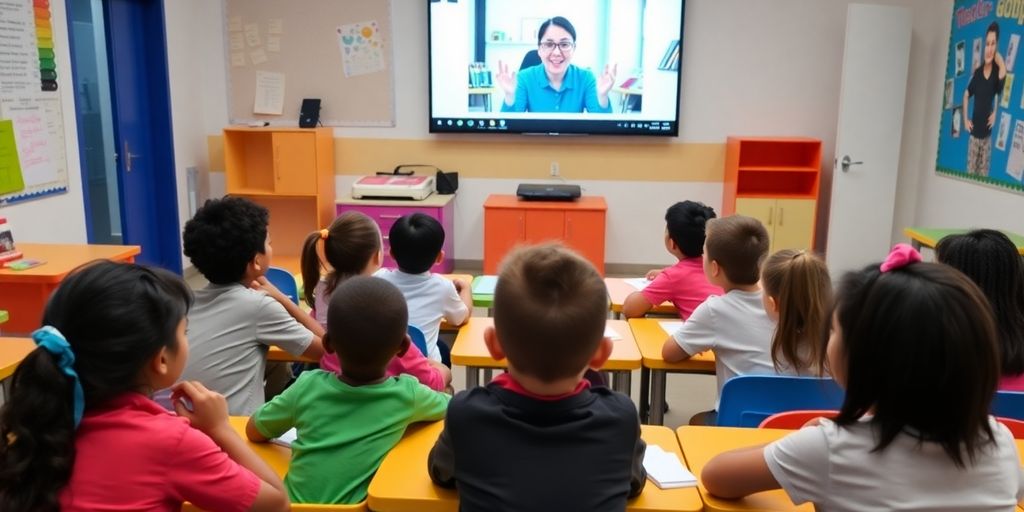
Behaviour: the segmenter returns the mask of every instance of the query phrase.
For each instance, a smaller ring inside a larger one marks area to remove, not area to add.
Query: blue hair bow
[[[79,378],[73,367],[75,357],[70,345],[60,331],[51,326],[45,326],[33,332],[32,337],[37,346],[46,350],[55,357],[59,368],[73,383],[73,414],[74,426],[76,430],[81,421],[84,410],[84,392]]]

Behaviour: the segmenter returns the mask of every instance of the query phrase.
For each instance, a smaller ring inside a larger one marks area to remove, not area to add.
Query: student
[[[1024,391],[1024,263],[1014,243],[1003,233],[995,230],[981,229],[958,235],[952,235],[942,238],[936,247],[936,259],[961,271],[978,285],[989,301],[994,313],[1000,350],[1001,376],[999,390]]]
[[[47,302],[42,321],[44,327],[32,333],[37,346],[18,367],[11,380],[10,397],[0,413],[0,473],[0,510],[11,512],[122,510],[178,511],[185,500],[209,511],[288,510],[288,504],[281,481],[229,426],[225,398],[192,381],[178,382],[173,391],[178,418],[149,398],[153,390],[168,387],[178,379],[190,351],[185,334],[185,317],[191,302],[191,292],[178,277],[161,270],[130,264],[102,261],[81,267],[67,276]]]
[[[822,348],[819,339],[828,324],[828,310],[832,301],[832,284],[826,265],[819,257],[805,250],[786,249],[776,252],[767,259],[762,269],[763,303],[768,316],[777,324],[772,340],[771,355],[776,371],[781,374],[800,375],[820,374],[818,367]]]
[[[336,287],[348,278],[359,275],[370,276],[380,268],[381,256],[381,235],[375,222],[360,212],[350,211],[338,216],[329,228],[311,233],[304,242],[301,260],[303,279],[305,283],[317,283],[313,288],[306,287],[304,297],[308,304],[314,305],[313,314],[322,327],[327,325],[328,304]],[[416,346],[411,346],[408,350],[393,359],[388,365],[386,372],[389,377],[408,373],[432,389],[440,391],[449,388],[452,378],[450,369],[442,364],[426,358]],[[336,354],[328,353],[321,358],[321,368],[336,373],[341,373],[341,367]]]
[[[775,325],[764,309],[759,281],[760,265],[768,250],[769,242],[767,231],[760,221],[750,217],[735,215],[708,221],[703,258],[703,268],[709,282],[722,288],[726,293],[721,296],[713,296],[697,307],[680,329],[666,340],[662,349],[662,356],[668,362],[682,361],[707,350],[711,350],[715,353],[717,388],[719,395],[725,382],[738,375],[776,373],[771,356],[771,343]],[[694,417],[690,423],[714,424],[716,417],[713,410]]]
[[[662,302],[669,301],[675,306],[682,320],[686,320],[699,305],[712,295],[722,295],[722,289],[709,283],[703,271],[702,257],[705,238],[705,226],[708,220],[715,218],[715,211],[699,202],[683,201],[672,205],[665,214],[666,226],[664,240],[666,250],[678,259],[678,263],[670,267],[649,271],[645,277],[651,281],[646,288],[628,295],[621,310],[627,318],[640,317]]]
[[[261,408],[250,419],[246,428],[247,437],[254,442],[264,442],[297,427],[297,438],[292,444],[292,456],[285,482],[290,498],[297,503],[351,504],[366,500],[368,484],[384,457],[400,439],[408,425],[414,422],[440,420],[444,415],[450,396],[427,388],[408,375],[388,378],[385,371],[388,362],[409,348],[412,342],[406,332],[408,316],[405,302],[400,292],[391,284],[373,277],[357,276],[346,280],[333,291],[328,311],[328,329],[325,338],[325,349],[339,354],[342,367],[341,374],[319,370],[302,373],[294,384]]]
[[[603,280],[590,263],[559,245],[546,245],[514,251],[505,260],[494,296],[494,326],[483,333],[488,351],[495,360],[508,359],[508,371],[487,385],[459,393],[451,402],[444,429],[430,453],[428,464],[431,479],[439,485],[458,488],[461,512],[494,510],[498,503],[504,510],[625,510],[627,498],[640,494],[647,476],[641,464],[645,450],[635,406],[628,397],[601,386],[592,388],[582,375],[590,368],[600,368],[611,355],[612,343],[604,334],[608,308],[607,295]]]
[[[266,353],[269,345],[277,346],[293,355],[316,359],[322,356],[322,327],[263,277],[273,256],[268,230],[268,213],[265,208],[244,198],[227,197],[207,201],[185,225],[183,234],[184,252],[210,284],[196,293],[195,305],[189,313],[188,334],[192,355],[182,377],[187,380],[198,380],[211,389],[225,395],[231,415],[249,415],[265,402],[264,377],[267,372]],[[282,384],[269,387],[281,389],[291,375],[282,363],[277,369],[283,370]]]
[[[442,318],[455,325],[461,325],[467,321],[473,306],[470,284],[460,280],[451,280],[430,272],[430,268],[444,259],[443,244],[445,236],[442,225],[435,219],[420,212],[400,217],[389,230],[390,253],[397,263],[398,270],[383,269],[375,274],[397,286],[406,298],[410,314],[410,324],[419,328],[425,335],[427,346],[427,356],[434,361],[442,361],[437,341]]]
[[[846,389],[844,404],[835,420],[822,419],[769,445],[736,450],[718,455],[706,465],[700,476],[709,493],[726,498],[736,498],[764,490],[783,488],[795,504],[813,502],[817,510],[842,511],[903,510],[1013,510],[1024,496],[1020,463],[1014,440],[1007,428],[988,415],[999,373],[998,348],[991,310],[980,290],[967,278],[945,265],[920,262],[920,254],[901,243],[884,263],[849,273],[841,280],[825,358],[837,382]]]

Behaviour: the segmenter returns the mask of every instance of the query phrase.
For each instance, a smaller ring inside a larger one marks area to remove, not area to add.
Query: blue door
[[[80,140],[98,142],[82,144],[83,180],[87,185],[102,178],[103,172],[92,167],[105,164],[109,169],[106,186],[85,186],[86,208],[90,243],[107,243],[111,240],[143,247],[137,261],[181,273],[180,237],[167,64],[163,0],[84,0],[78,4],[90,4],[89,8],[69,9],[73,67],[80,100],[76,103]],[[109,136],[99,137],[92,132],[92,125],[103,126],[82,110],[100,105],[100,117],[109,117]],[[100,101],[82,102],[84,83],[92,85]],[[79,33],[87,30],[106,37],[82,37]],[[97,84],[88,81],[88,75],[100,76]],[[85,43],[94,44],[91,52],[80,47]],[[87,10],[91,16],[88,23],[84,22]],[[108,229],[116,235],[109,237]]]

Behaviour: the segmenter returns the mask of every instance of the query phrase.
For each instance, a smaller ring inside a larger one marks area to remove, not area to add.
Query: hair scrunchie
[[[327,239],[329,235],[329,230],[327,229],[322,229],[319,231],[320,237],[320,239],[324,240],[328,240]]]
[[[900,269],[910,264],[923,261],[920,253],[907,244],[901,243],[895,245],[884,262],[880,266],[880,271],[884,273],[893,270]]]
[[[59,369],[72,381],[73,395],[73,417],[75,430],[79,426],[84,412],[84,392],[79,378],[74,368],[75,357],[70,345],[60,331],[51,326],[44,326],[33,332],[32,337],[37,346],[43,348],[55,358]]]

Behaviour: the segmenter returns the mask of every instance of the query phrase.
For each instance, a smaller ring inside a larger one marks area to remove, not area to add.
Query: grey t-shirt
[[[196,380],[227,398],[230,415],[250,415],[265,402],[263,383],[268,345],[276,346],[293,355],[301,355],[311,343],[315,335],[293,318],[278,301],[262,292],[247,288],[240,284],[220,285],[211,284],[195,293],[195,301],[188,315],[187,335],[190,353],[181,380]]]

